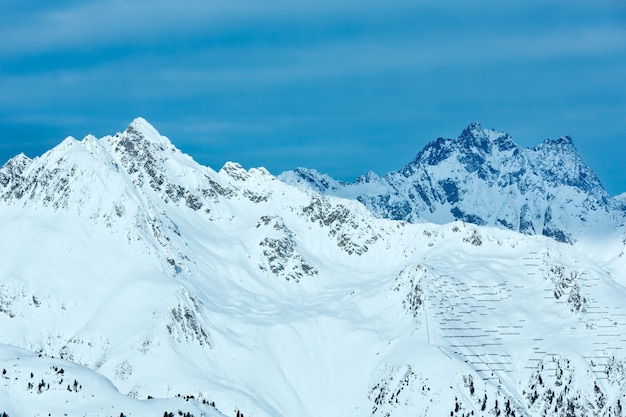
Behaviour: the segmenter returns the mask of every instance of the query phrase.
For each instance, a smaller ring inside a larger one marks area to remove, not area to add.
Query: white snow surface
[[[98,139],[90,135],[81,141],[70,138],[40,157],[31,160],[20,154],[0,169],[0,369],[0,410],[12,416],[141,416],[186,413],[196,416],[346,416],[577,415],[622,415],[626,397],[626,300],[625,273],[615,267],[624,251],[624,242],[602,241],[602,252],[544,237],[456,221],[440,225],[379,219],[357,201],[322,195],[278,181],[263,168],[247,170],[228,162],[218,173],[179,151],[143,119],[137,119],[123,133]]]

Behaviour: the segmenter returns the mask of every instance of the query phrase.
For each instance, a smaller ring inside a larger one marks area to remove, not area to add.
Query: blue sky
[[[400,168],[436,137],[455,137],[475,119],[485,127],[508,131],[521,146],[533,146],[548,138],[570,135],[584,160],[594,169],[611,195],[626,192],[626,0],[518,1],[313,0],[119,0],[73,1],[9,0],[0,2],[0,161],[23,151],[30,157],[40,155],[69,135],[81,138],[90,132],[98,137],[120,131],[136,116],[144,117],[194,159],[217,170],[229,159],[248,167],[265,166],[274,174],[300,166],[315,168],[336,178],[350,180],[371,170],[381,174]]]

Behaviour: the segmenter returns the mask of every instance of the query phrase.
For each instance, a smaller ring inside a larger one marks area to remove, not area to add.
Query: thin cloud
[[[218,32],[233,26],[245,29],[247,25],[265,21],[272,25],[279,21],[306,21],[330,16],[334,19],[357,14],[359,18],[366,18],[368,14],[376,16],[373,12],[382,10],[386,13],[411,6],[408,2],[391,2],[385,5],[372,1],[361,2],[357,8],[352,3],[323,1],[314,2],[273,0],[265,1],[241,1],[215,0],[211,1],[185,0],[177,1],[161,0],[141,1],[107,0],[86,2],[41,11],[33,10],[24,11],[26,18],[5,22],[0,38],[0,50],[6,53],[34,52],[60,48],[93,47],[124,43],[147,44],[173,36],[179,38],[208,31]]]
[[[626,30],[623,26],[602,22],[575,21],[576,27],[560,25],[537,25],[529,11],[516,22],[519,6],[504,7],[484,2],[470,8],[463,3],[452,2],[451,11],[436,8],[429,1],[417,7],[405,0],[385,4],[369,1],[355,7],[347,2],[299,2],[272,0],[265,2],[213,1],[186,0],[181,2],[108,0],[73,4],[68,7],[44,11],[16,24],[5,24],[0,33],[0,53],[22,56],[38,52],[95,50],[118,45],[128,51],[103,51],[104,58],[115,54],[142,55],[141,45],[155,45],[151,55],[172,61],[171,66],[201,77],[196,68],[199,63],[226,54],[243,58],[241,67],[208,68],[210,76],[239,78],[253,76],[248,69],[253,58],[258,79],[289,78],[336,75],[395,70],[429,70],[459,64],[485,66],[501,60],[553,59],[566,56],[592,56],[623,52],[626,47]],[[549,14],[552,7],[543,8],[531,2],[529,9]],[[177,63],[178,59],[188,63],[187,68]],[[494,8],[487,15],[487,7]]]

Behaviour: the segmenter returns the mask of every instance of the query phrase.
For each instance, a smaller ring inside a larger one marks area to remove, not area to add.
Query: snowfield
[[[462,416],[625,415],[626,395],[626,281],[621,230],[593,215],[605,235],[590,235],[584,227],[563,230],[577,239],[569,244],[549,236],[460,221],[439,224],[378,218],[363,203],[280,182],[263,168],[246,170],[236,163],[228,163],[218,172],[198,164],[178,150],[143,119],[136,119],[123,133],[98,139],[90,136],[80,141],[69,138],[39,158],[15,157],[0,169],[0,367],[0,410],[12,416],[161,416],[165,414],[204,416]],[[609,219],[620,218],[611,207]]]

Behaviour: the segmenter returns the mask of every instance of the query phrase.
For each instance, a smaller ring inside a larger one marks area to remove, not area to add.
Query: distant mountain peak
[[[355,183],[368,183],[375,182],[380,180],[380,177],[374,172],[370,170],[370,171],[367,172],[367,174],[360,176],[355,180]]]
[[[139,134],[143,137],[149,140],[157,142],[162,142],[163,137],[156,129],[156,128],[145,119],[141,117],[137,117],[130,123],[126,130],[128,132],[133,132]]]
[[[549,146],[554,146],[570,148],[570,149],[575,151],[575,148],[573,139],[568,135],[561,137],[557,139],[550,139],[548,138],[544,140],[543,144]]]
[[[461,139],[468,136],[478,138],[484,138],[489,140],[493,140],[499,137],[504,136],[508,136],[508,133],[500,131],[494,129],[484,128],[480,122],[474,121],[467,126],[462,132],[458,138]]]
[[[422,164],[433,165],[437,165],[454,154],[458,160],[468,168],[472,172],[478,170],[486,161],[488,156],[493,154],[494,151],[504,152],[519,148],[508,133],[499,131],[492,129],[484,129],[480,123],[476,121],[469,124],[456,139],[449,139],[439,138],[435,141],[428,143],[423,150],[419,152],[415,159],[410,165]]]
[[[24,172],[32,162],[32,159],[28,158],[24,153],[20,153],[5,163],[0,169],[0,187],[6,187],[12,182],[14,186],[18,186],[19,180]]]
[[[481,123],[478,121],[474,121],[470,123],[465,130],[476,131],[482,131],[483,129]]]
[[[116,136],[122,142],[129,143],[127,142],[149,144],[153,146],[156,146],[162,150],[168,149],[172,150],[176,149],[169,139],[158,132],[156,128],[145,119],[141,117],[137,117],[132,121],[124,132]]]
[[[10,159],[4,166],[6,167],[10,166],[18,168],[19,167],[24,167],[28,165],[32,162],[32,159],[27,156],[23,153],[19,153],[19,154]]]
[[[183,155],[172,143],[168,138],[162,135],[148,122],[141,117],[134,119],[124,132],[117,134],[113,137],[104,138],[112,150],[115,159],[129,174],[134,176],[134,180],[142,184],[145,173],[153,189],[159,190],[167,180],[164,170],[167,163],[174,155]]]
[[[412,161],[396,172],[391,172],[378,179],[372,176],[362,177],[351,184],[343,184],[321,174],[299,171],[281,175],[281,179],[296,185],[308,184],[319,192],[358,199],[377,216],[412,222],[427,221],[441,223],[459,220],[480,225],[498,226],[528,234],[542,234],[563,242],[574,242],[585,233],[592,233],[612,215],[619,203],[610,198],[593,172],[578,155],[571,137],[565,136],[555,139],[548,139],[531,149],[523,148],[516,144],[508,133],[485,128],[478,122],[472,122],[454,139],[439,138],[425,146]]]
[[[460,135],[454,142],[468,146],[468,145],[476,147],[479,150],[487,153],[491,152],[493,143],[512,142],[510,135],[508,133],[499,131],[492,129],[486,129],[478,122],[472,122],[464,129]]]

